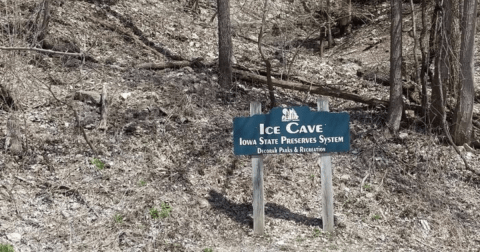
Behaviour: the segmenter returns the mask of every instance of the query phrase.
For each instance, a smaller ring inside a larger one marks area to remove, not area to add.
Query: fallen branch
[[[139,45],[148,51],[152,52],[155,55],[161,58],[165,56],[160,53],[154,49],[146,45],[136,36],[131,32],[121,27],[114,25],[108,23],[96,18],[92,17],[88,17],[89,19],[95,23],[97,23],[111,30],[120,34],[128,37],[134,41]]]
[[[349,100],[374,106],[388,106],[389,102],[373,98],[369,98],[360,96],[355,94],[348,93],[344,91],[336,89],[322,87],[318,85],[309,86],[299,83],[275,79],[271,81],[273,85],[278,87],[300,91],[309,92],[314,94],[318,94],[328,96]],[[236,69],[232,69],[237,78],[248,81],[255,81],[263,83],[267,83],[266,77],[258,75],[248,72]]]
[[[136,66],[136,68],[141,69],[160,70],[168,68],[180,68],[188,66],[191,66],[193,63],[189,61],[174,61],[172,62],[150,63],[143,63]]]
[[[20,47],[0,47],[0,50],[14,50],[33,51],[41,52],[43,53],[56,54],[70,56],[80,57],[84,57],[84,54],[82,53],[72,53],[56,51],[43,49],[38,48]]]
[[[384,86],[390,86],[390,80],[388,75],[378,72],[369,72],[362,70],[358,70],[357,72],[357,76],[362,78],[368,81],[372,81],[376,83],[380,84]],[[402,91],[406,98],[407,97],[408,97],[410,101],[415,102],[413,103],[421,104],[420,97],[420,93],[418,89],[415,85],[410,82],[404,82],[402,85]]]
[[[142,42],[142,44],[152,49],[166,57],[173,60],[180,61],[186,60],[184,58],[171,52],[171,51],[166,48],[164,48],[157,43],[148,40],[146,35],[132,22],[133,19],[126,14],[123,15],[112,9],[108,5],[104,5],[101,9],[105,10],[118,19],[124,25],[122,26],[130,28],[133,32],[139,38],[136,38],[130,35],[133,38]]]

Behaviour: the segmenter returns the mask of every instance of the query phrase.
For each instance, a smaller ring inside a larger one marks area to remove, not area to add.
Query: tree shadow
[[[210,190],[208,200],[213,208],[218,211],[223,213],[233,220],[243,225],[248,225],[253,228],[253,219],[252,215],[253,211],[253,207],[251,203],[246,203],[238,204],[233,202],[220,193],[214,190]],[[265,203],[265,215],[271,218],[282,219],[297,222],[295,223],[311,226],[317,226],[321,227],[323,226],[321,218],[308,217],[304,215],[292,212],[287,208],[283,206],[273,203]]]

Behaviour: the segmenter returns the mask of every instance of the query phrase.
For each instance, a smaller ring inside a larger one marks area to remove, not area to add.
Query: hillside
[[[0,84],[10,89],[18,110],[0,109],[0,244],[13,246],[16,251],[209,251],[341,251],[475,251],[480,249],[480,178],[464,167],[464,162],[442,134],[426,131],[422,121],[409,109],[397,137],[385,135],[386,106],[372,105],[330,96],[329,110],[350,113],[351,151],[332,155],[336,225],[333,233],[321,232],[320,168],[318,164],[319,154],[264,155],[266,236],[254,236],[252,230],[252,170],[250,157],[233,155],[232,118],[249,115],[250,101],[261,101],[265,114],[269,96],[266,85],[234,75],[234,86],[228,90],[219,85],[216,63],[218,59],[217,18],[213,19],[216,1],[199,1],[199,12],[194,10],[184,1],[130,0],[50,0],[48,27],[42,41],[38,41],[44,1],[36,0],[0,0],[0,47],[29,47],[33,44],[50,50],[72,53],[86,52],[86,58],[22,50],[0,50]],[[388,74],[390,40],[389,4],[355,5],[355,14],[362,22],[356,23],[351,35],[335,37],[336,47],[326,49],[324,58],[319,56],[318,32],[314,33],[315,25],[299,1],[272,0],[267,19],[266,36],[263,41],[267,55],[271,55],[276,80],[289,75],[289,81],[314,89],[315,84],[368,99],[388,100],[389,87],[357,76],[358,71],[375,72],[380,77]],[[231,7],[234,52],[237,70],[257,74],[264,72],[256,43],[262,15],[260,3],[232,0]],[[319,94],[275,87],[277,104],[284,107],[305,105],[315,108]],[[6,149],[8,120],[14,117],[18,122],[23,151],[20,155]],[[103,87],[107,89],[109,103],[106,130],[99,127],[101,110],[97,105]],[[479,150],[461,146],[462,154],[472,168],[480,170]],[[404,39],[406,66],[412,66],[412,40],[406,32]],[[187,62],[188,66],[153,69],[144,64]],[[411,16],[405,11],[405,30],[411,25]],[[92,100],[79,95],[79,91],[92,95]],[[407,105],[416,105],[411,99],[405,98]],[[480,107],[477,102],[474,113],[480,114]],[[295,62],[288,64],[295,54]]]

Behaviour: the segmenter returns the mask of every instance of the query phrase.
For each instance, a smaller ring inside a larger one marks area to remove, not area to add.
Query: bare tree
[[[232,63],[231,59],[232,53],[232,47],[230,17],[229,4],[229,0],[217,0],[218,23],[219,55],[219,84],[224,87],[230,87],[232,84]]]
[[[427,48],[428,44],[427,43],[427,33],[428,29],[427,24],[427,0],[422,0],[422,14],[421,12],[422,20],[422,29],[420,37],[420,48],[422,56],[421,66],[420,79],[422,87],[421,98],[422,107],[421,116],[424,117],[424,122],[427,123],[428,121],[428,115],[427,111],[429,110],[428,106],[427,85],[428,80],[429,60],[430,56],[429,51]]]
[[[414,74],[415,82],[419,82],[420,73],[419,72],[419,66],[417,54],[417,41],[416,22],[416,17],[414,5],[413,0],[410,0],[411,9],[412,13],[412,28],[414,44],[413,51],[414,58],[415,68]]]
[[[351,5],[351,0],[343,0],[342,3],[342,12],[341,10],[342,16],[338,21],[338,25],[340,29],[340,34],[343,35],[350,33],[351,15],[352,8]]]
[[[334,42],[332,37],[331,26],[333,21],[331,15],[331,0],[327,0],[327,7],[325,12],[327,16],[327,23],[328,41],[328,47],[331,48],[333,47]]]
[[[448,43],[450,25],[447,13],[448,8],[444,7],[452,3],[448,0],[436,0],[436,8],[438,11],[436,29],[436,46],[437,50],[435,60],[434,78],[432,84],[432,92],[431,96],[432,100],[430,115],[432,125],[435,127],[443,127],[445,120],[446,120],[445,115],[446,83],[448,82],[449,74],[449,70],[448,49],[450,45]]]
[[[260,55],[266,66],[267,76],[267,86],[269,91],[270,101],[270,108],[276,107],[275,106],[275,98],[271,75],[271,64],[269,59],[264,56],[262,49],[262,43],[263,31],[266,21],[266,15],[268,7],[268,0],[264,0],[264,5],[262,21],[258,38],[258,47]]]
[[[449,41],[451,48],[448,52],[449,52],[450,66],[450,73],[448,85],[448,90],[450,93],[451,100],[456,101],[458,97],[460,66],[459,57],[460,59],[460,46],[461,42],[460,21],[461,21],[460,16],[461,11],[460,6],[460,0],[451,0],[451,9],[447,13],[450,17],[451,26]],[[449,105],[456,103],[448,103]]]
[[[402,63],[402,0],[391,0],[391,11],[392,15],[391,26],[391,39],[390,62],[390,99],[387,122],[388,127],[392,133],[396,134],[398,132],[403,111],[402,84],[402,69],[401,71]]]
[[[459,94],[454,114],[453,137],[455,144],[459,145],[468,144],[471,142],[472,132],[472,121],[474,97],[475,92],[474,83],[474,53],[476,24],[477,8],[477,0],[464,0],[464,6],[461,25],[463,29],[461,37],[460,62],[461,62],[461,80]]]

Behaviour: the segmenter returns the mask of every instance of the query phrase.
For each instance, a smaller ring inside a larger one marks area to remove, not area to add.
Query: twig
[[[17,179],[30,185],[35,186],[35,183],[28,180],[19,176],[15,176],[16,179],[17,177]]]
[[[107,130],[107,124],[108,110],[108,106],[107,93],[105,84],[103,84],[102,92],[101,97],[101,120],[99,124],[99,129],[103,130]]]
[[[82,53],[72,53],[56,51],[43,49],[38,48],[22,47],[1,47],[0,45],[0,50],[19,50],[30,51],[34,51],[46,53],[57,54],[69,56],[84,57],[84,54]]]
[[[416,241],[425,246],[427,246],[435,251],[439,251],[439,249],[423,242],[421,241],[417,238],[415,238]]]
[[[360,188],[361,189],[361,193],[363,193],[363,186],[366,180],[370,174],[368,172],[367,174],[362,180]]]
[[[384,180],[386,176],[389,169],[388,170],[388,166],[387,169],[385,171],[384,175],[383,175],[380,183],[378,187],[378,190],[376,191],[380,190],[380,189],[382,186],[384,182]]]
[[[287,60],[287,74],[289,77],[291,70],[292,66],[300,50],[300,47],[304,45],[306,41],[310,38],[310,36],[319,30],[320,29],[315,29],[317,30],[314,30],[309,34],[307,36],[302,42],[303,43],[300,43],[295,50],[294,56],[290,59],[290,61]]]

